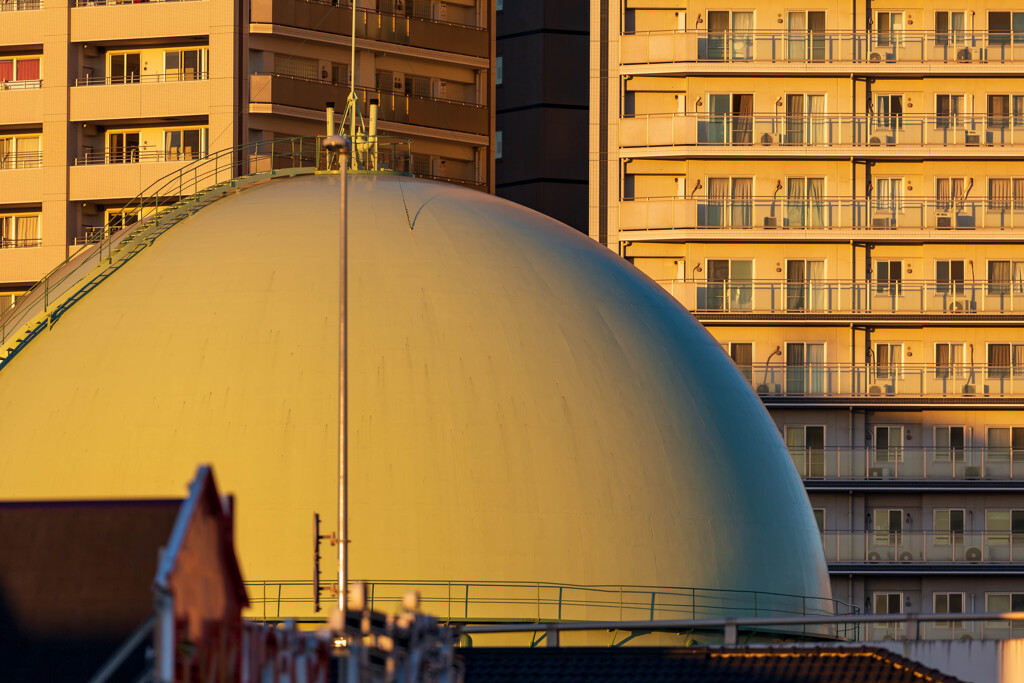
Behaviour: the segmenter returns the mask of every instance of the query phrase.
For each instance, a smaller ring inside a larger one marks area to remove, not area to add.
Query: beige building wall
[[[352,4],[299,0],[196,0],[123,4],[101,0],[45,0],[41,3],[9,4],[0,17],[0,119],[0,311],[83,244],[109,231],[111,216],[152,183],[210,153],[250,141],[325,133],[326,105],[333,101],[341,114],[350,90]],[[356,15],[356,91],[362,125],[368,124],[370,101],[379,102],[378,133],[412,139],[412,173],[493,192],[493,114],[494,8],[492,0],[457,0],[396,3],[390,0],[358,0]]]
[[[939,3],[845,2],[694,3],[681,0],[596,0],[592,3],[591,154],[591,236],[636,264],[698,317],[734,359],[776,419],[819,516],[835,594],[867,612],[899,603],[901,611],[984,610],[1024,596],[1024,552],[1010,552],[1024,523],[1024,441],[1024,239],[1024,80],[1024,12],[1013,2],[984,2],[965,9]]]

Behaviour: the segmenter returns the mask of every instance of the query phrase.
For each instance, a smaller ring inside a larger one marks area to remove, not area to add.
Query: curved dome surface
[[[350,187],[350,523],[352,576],[378,579],[539,581],[698,587],[830,596],[825,560],[806,495],[776,428],[760,402],[713,338],[661,288],[600,245],[551,219],[495,197],[448,185],[391,176],[354,175]],[[319,513],[329,531],[336,516],[338,177],[309,175],[266,183],[220,200],[177,225],[76,305],[0,372],[0,498],[178,496],[199,462],[213,462],[222,489],[238,495],[237,539],[246,580],[307,580],[311,575],[311,516]]]

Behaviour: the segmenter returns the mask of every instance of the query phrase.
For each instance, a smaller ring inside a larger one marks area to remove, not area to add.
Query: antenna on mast
[[[349,138],[354,144],[359,139],[365,137],[355,89],[356,27],[356,17],[358,0],[351,0],[352,6],[351,50],[350,61],[350,89],[341,123],[341,132],[343,132],[347,121],[349,125]],[[351,167],[355,169],[358,164],[358,155],[352,153],[349,157]],[[331,131],[332,135],[336,133]]]

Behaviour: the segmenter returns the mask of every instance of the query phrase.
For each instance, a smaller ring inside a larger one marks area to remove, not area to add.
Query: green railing
[[[216,199],[241,186],[281,175],[293,175],[298,171],[314,172],[337,170],[337,157],[323,149],[320,137],[295,137],[253,142],[211,154],[157,180],[126,204],[119,215],[134,217],[138,221],[122,228],[100,231],[79,250],[47,274],[0,317],[0,370],[25,345],[95,284],[122,265],[174,224]],[[370,170],[380,173],[404,173],[411,163],[410,140],[379,136],[373,140],[362,139],[356,146],[355,171]]]
[[[626,585],[583,585],[537,582],[448,581],[366,581],[366,607],[379,611],[399,612],[403,596],[410,591],[419,592],[422,611],[446,621],[464,623],[585,621],[694,619],[732,617],[827,616],[859,613],[856,607],[835,599],[756,591]],[[313,582],[309,581],[254,581],[246,583],[254,618],[273,620],[314,616]],[[855,637],[840,626],[807,632],[834,637]]]

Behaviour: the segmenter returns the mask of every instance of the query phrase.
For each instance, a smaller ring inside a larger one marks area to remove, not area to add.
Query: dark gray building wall
[[[495,164],[496,194],[556,218],[585,233],[588,225],[588,90],[589,4],[588,0],[505,0],[503,8],[497,12],[497,54],[502,60],[502,81],[496,91],[496,130],[502,133],[502,154]]]

